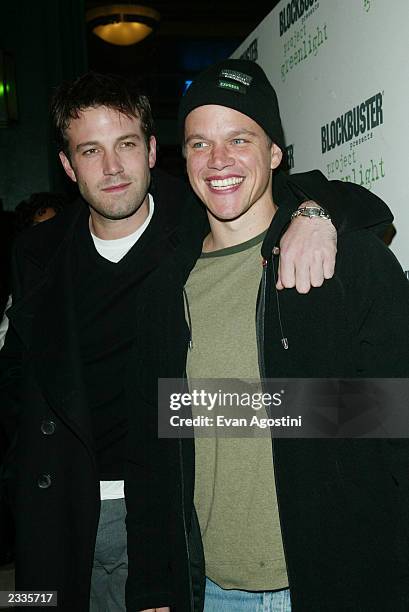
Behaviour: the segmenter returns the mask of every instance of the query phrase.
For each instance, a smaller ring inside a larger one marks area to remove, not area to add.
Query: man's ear
[[[280,164],[282,160],[283,154],[281,149],[274,143],[272,143],[271,148],[271,169],[273,170],[277,168]]]
[[[152,168],[151,169],[155,166],[156,160],[156,140],[154,136],[151,136],[149,140],[149,147],[148,154],[149,168]]]
[[[60,151],[59,153],[59,157],[65,171],[68,176],[73,182],[77,182],[76,176],[74,171],[68,158],[64,152]]]

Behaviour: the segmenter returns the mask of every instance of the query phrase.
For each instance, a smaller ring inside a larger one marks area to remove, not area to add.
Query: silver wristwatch
[[[292,219],[302,216],[310,218],[320,218],[328,220],[332,220],[329,214],[324,208],[317,206],[305,206],[298,209],[292,213],[291,218]]]

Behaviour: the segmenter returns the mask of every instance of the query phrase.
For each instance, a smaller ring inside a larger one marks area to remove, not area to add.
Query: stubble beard
[[[127,200],[123,202],[116,202],[113,197],[110,203],[108,200],[106,203],[94,197],[90,197],[90,194],[86,193],[82,193],[83,197],[90,207],[93,210],[101,217],[108,220],[115,221],[122,220],[130,217],[136,213],[145,201],[148,192],[149,184],[147,184],[145,190],[138,189],[136,193],[132,194],[129,194]]]
[[[91,203],[89,205],[97,214],[105,219],[114,221],[119,220],[125,219],[130,217],[137,212],[139,208],[144,204],[145,198],[139,203],[135,205],[131,203],[123,206],[114,210]]]

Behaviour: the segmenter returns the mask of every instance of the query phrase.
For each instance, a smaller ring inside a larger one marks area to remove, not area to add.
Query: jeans
[[[125,585],[128,572],[127,539],[125,522],[126,508],[124,499],[102,500],[94,556],[94,560],[91,581],[90,612],[125,612]]]
[[[229,590],[223,589],[206,577],[206,584],[204,612],[291,612],[290,594],[289,589],[274,591],[253,592],[238,590]]]

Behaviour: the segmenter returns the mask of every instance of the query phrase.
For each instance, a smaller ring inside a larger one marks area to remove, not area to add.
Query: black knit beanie
[[[248,116],[261,126],[274,143],[284,150],[284,139],[276,93],[261,67],[253,61],[240,59],[227,59],[212,66],[200,74],[193,82],[180,102],[178,118],[179,130],[182,142],[184,138],[184,123],[188,114],[197,107],[214,104],[234,109]]]

